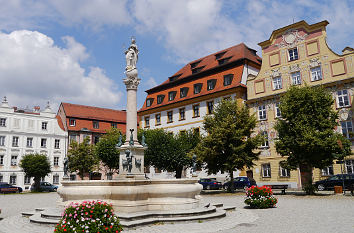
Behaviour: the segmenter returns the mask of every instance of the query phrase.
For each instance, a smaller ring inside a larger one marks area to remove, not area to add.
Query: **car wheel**
[[[18,190],[16,190],[16,193],[20,193],[20,191]]]
[[[319,184],[317,187],[319,191],[323,191],[325,188],[323,184]]]
[[[227,190],[228,190],[228,186],[224,186],[224,189]]]
[[[211,188],[209,184],[206,188],[208,190],[212,189]]]
[[[248,188],[248,186],[245,186],[243,188],[245,192]]]
[[[55,192],[57,192],[57,189],[55,188],[52,190]]]

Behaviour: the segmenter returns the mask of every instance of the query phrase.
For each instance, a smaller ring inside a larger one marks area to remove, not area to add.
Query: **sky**
[[[243,42],[248,46],[258,51],[258,55],[262,55],[258,43],[268,39],[274,30],[302,20],[311,24],[326,20],[330,23],[327,27],[327,40],[330,47],[338,54],[347,46],[354,47],[354,1],[350,0],[299,0],[295,1],[279,0],[130,0],[0,0],[0,97],[6,96],[10,106],[30,109],[37,105],[44,108],[48,100],[55,113],[60,103],[64,102],[117,109],[126,109],[126,91],[123,83],[125,64],[124,52],[130,44],[131,36],[135,37],[139,49],[138,72],[141,79],[137,94],[138,109],[142,107],[146,97],[145,91],[161,83],[174,74],[187,63],[207,55]]]

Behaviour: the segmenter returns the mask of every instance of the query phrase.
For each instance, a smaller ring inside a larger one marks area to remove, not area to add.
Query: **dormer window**
[[[294,49],[290,49],[288,50],[289,56],[289,61],[299,60],[298,59],[298,53],[297,48],[292,48]]]
[[[195,69],[201,61],[201,60],[190,64],[191,68],[191,69]]]
[[[228,75],[224,75],[224,86],[226,86],[231,85],[233,78],[234,75],[232,74],[226,74]]]
[[[198,84],[194,84],[194,94],[197,94],[201,92],[202,87],[202,83],[196,83]]]
[[[201,67],[200,67],[192,69],[192,74],[195,74],[201,72],[201,70],[205,67],[203,66]]]
[[[207,90],[210,91],[208,90],[213,90],[215,87],[216,83],[216,79],[210,79],[212,80],[208,80],[207,83]]]
[[[218,60],[227,52],[225,51],[226,52],[222,52],[215,55],[215,59]]]
[[[176,91],[172,91],[168,93],[168,99],[169,101],[173,101],[175,98],[177,92]]]
[[[231,57],[229,57],[222,59],[218,60],[219,65],[222,65],[227,63],[227,61],[228,63]]]
[[[152,98],[150,98],[146,100],[146,107],[150,107],[152,104],[154,99]]]
[[[180,98],[182,98],[186,97],[189,89],[188,87],[184,87],[180,89]]]
[[[161,104],[163,102],[165,95],[158,95],[157,98],[157,104]]]
[[[174,76],[169,77],[169,81],[171,82],[176,80],[183,74],[179,74]]]
[[[69,119],[69,125],[71,126],[75,126],[76,124],[76,120],[74,119]]]
[[[99,122],[97,121],[93,121],[93,127],[94,129],[98,129],[99,127]]]

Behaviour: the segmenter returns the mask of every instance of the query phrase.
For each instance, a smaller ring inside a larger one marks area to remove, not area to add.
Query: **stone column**
[[[133,134],[134,144],[137,143],[137,88],[141,80],[137,77],[137,73],[136,69],[127,72],[127,78],[123,80],[126,86],[127,94],[127,103],[126,110],[127,108],[126,121],[126,140],[125,144],[129,143],[130,137],[130,130],[134,128]]]

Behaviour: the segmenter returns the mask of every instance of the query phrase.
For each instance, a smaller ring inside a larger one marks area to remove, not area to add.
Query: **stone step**
[[[223,207],[223,203],[215,203],[213,204],[212,205],[218,208]]]
[[[55,225],[59,223],[59,219],[58,219],[43,218],[40,213],[35,213],[35,214],[29,217],[30,222],[42,224]]]
[[[235,210],[236,208],[236,206],[223,206],[222,209],[228,211]]]

